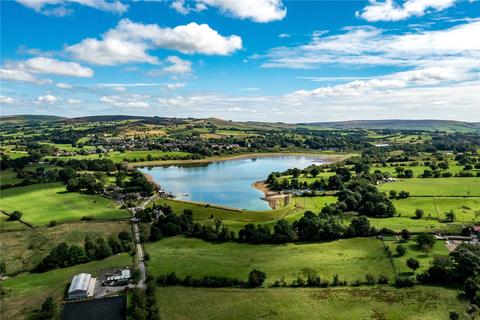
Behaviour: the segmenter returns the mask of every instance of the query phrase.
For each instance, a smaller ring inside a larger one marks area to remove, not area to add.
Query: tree
[[[264,274],[264,272],[254,269],[249,273],[247,284],[247,286],[250,288],[254,288],[259,287],[263,284],[267,277],[265,272]]]
[[[401,232],[401,236],[404,241],[408,241],[411,237],[411,236],[410,232],[406,229],[403,229]]]
[[[445,213],[445,214],[446,219],[444,219],[448,222],[454,222],[456,220],[456,216],[453,210],[449,210],[451,211]]]
[[[415,214],[416,219],[422,219],[424,215],[424,211],[421,209],[416,209]]]
[[[422,233],[418,235],[416,241],[418,247],[425,251],[425,252],[428,256],[428,253],[433,247],[436,241],[434,236],[430,234],[426,233]]]
[[[412,269],[413,272],[420,267],[420,264],[418,260],[412,257],[406,261],[408,268]]]
[[[313,167],[311,171],[310,169],[310,174],[313,175],[311,176],[315,178],[320,172],[318,168],[314,167],[314,169]]]
[[[395,199],[397,196],[397,192],[394,190],[390,190],[389,195],[391,199]]]
[[[141,279],[141,273],[140,269],[136,268],[134,268],[131,273],[131,280],[134,284],[138,284]]]
[[[399,256],[404,256],[406,254],[407,248],[402,245],[397,245],[396,247],[396,251]]]
[[[289,222],[284,219],[279,219],[276,223],[274,227],[274,233],[273,238],[275,242],[283,243],[288,242],[292,242],[295,238],[295,232],[292,226]]]

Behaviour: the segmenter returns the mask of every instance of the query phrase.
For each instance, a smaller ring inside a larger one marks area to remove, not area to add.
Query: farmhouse
[[[93,295],[96,281],[96,278],[92,278],[91,274],[84,273],[80,273],[82,274],[75,275],[72,280],[71,284],[68,291],[68,295],[69,299],[80,299],[90,297]]]

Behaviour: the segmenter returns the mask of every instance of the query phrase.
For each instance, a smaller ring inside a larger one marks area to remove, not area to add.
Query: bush
[[[47,226],[49,227],[53,227],[57,225],[57,222],[54,220],[53,220],[49,222]]]
[[[388,284],[389,282],[388,276],[387,278],[385,275],[380,275],[378,279],[378,284]]]
[[[16,221],[20,220],[23,214],[22,212],[18,211],[13,211],[12,215],[11,213],[8,219],[10,221]]]
[[[404,256],[406,254],[407,248],[402,245],[397,245],[396,247],[396,251],[399,256]]]
[[[249,274],[248,278],[247,287],[252,288],[260,287],[264,282],[266,279],[267,278],[266,273],[263,272],[255,269],[253,269]]]
[[[398,288],[412,287],[415,286],[416,282],[415,281],[412,277],[406,276],[397,276],[395,283],[395,286]]]

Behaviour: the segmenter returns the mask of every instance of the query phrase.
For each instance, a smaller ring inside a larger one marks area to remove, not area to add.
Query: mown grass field
[[[480,197],[480,178],[473,177],[471,178],[459,178],[454,177],[450,178],[425,178],[399,179],[398,181],[390,183],[386,183],[379,186],[380,190],[388,193],[391,190],[399,191],[404,190],[410,192],[410,196],[458,196],[462,197],[475,196]]]
[[[56,183],[38,184],[1,190],[1,198],[0,209],[9,213],[15,210],[23,212],[22,220],[31,224],[39,226],[48,224],[52,220],[59,222],[63,222],[79,220],[85,216],[91,216],[97,219],[123,219],[129,217],[129,213],[125,210],[119,209],[113,201],[104,197],[97,195],[93,196],[79,193],[69,193],[62,184]]]
[[[457,299],[457,291],[449,289],[425,286],[405,289],[397,289],[389,287],[335,288],[302,288],[242,289],[221,289],[166,287],[157,289],[157,299],[161,318],[167,320],[184,320],[189,319],[200,320],[207,319],[211,320],[228,319],[256,319],[351,320],[356,319],[421,320],[431,320],[448,319],[450,310],[463,314],[467,303]]]
[[[132,265],[131,257],[127,254],[120,254],[101,261],[96,261],[61,269],[57,269],[43,273],[21,275],[14,278],[9,278],[2,281],[2,286],[5,291],[5,295],[0,303],[1,309],[0,314],[0,318],[5,319],[21,319],[28,315],[32,310],[40,308],[46,297],[51,296],[55,298],[59,303],[62,298],[66,287],[70,282],[73,276],[81,272],[90,273],[94,276],[98,275],[100,271],[118,267],[124,267]]]
[[[179,236],[165,239],[146,245],[146,251],[150,254],[149,269],[151,274],[156,276],[171,272],[183,277],[190,275],[195,278],[207,276],[224,276],[239,279],[246,280],[250,271],[255,268],[267,273],[267,283],[271,283],[283,277],[288,281],[294,280],[301,271],[306,268],[316,270],[322,279],[331,281],[334,274],[338,274],[341,280],[353,281],[358,280],[364,281],[367,272],[377,276],[381,274],[389,277],[393,277],[393,269],[384,252],[383,244],[379,240],[371,238],[363,238],[347,239],[329,242],[308,244],[258,245],[232,243],[215,244],[196,239]]]
[[[27,228],[23,231],[17,231],[5,232],[1,234],[0,250],[1,254],[0,261],[6,263],[7,274],[12,274],[22,271],[28,271],[35,267],[52,248],[62,242],[79,245],[83,247],[84,240],[87,235],[95,237],[102,235],[107,239],[111,235],[115,236],[121,231],[130,231],[131,227],[129,223],[125,221],[107,222],[82,221],[77,222],[61,224],[54,227],[34,228]]]

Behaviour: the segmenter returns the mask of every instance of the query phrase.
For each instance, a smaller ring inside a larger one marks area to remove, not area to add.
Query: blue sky
[[[267,0],[123,1],[88,0],[20,0],[1,2],[1,71],[0,114],[51,114],[71,117],[100,114],[122,114],[182,117],[217,117],[225,119],[296,122],[399,118],[408,119],[423,119],[427,118],[480,121],[480,1],[462,0],[296,1]]]

